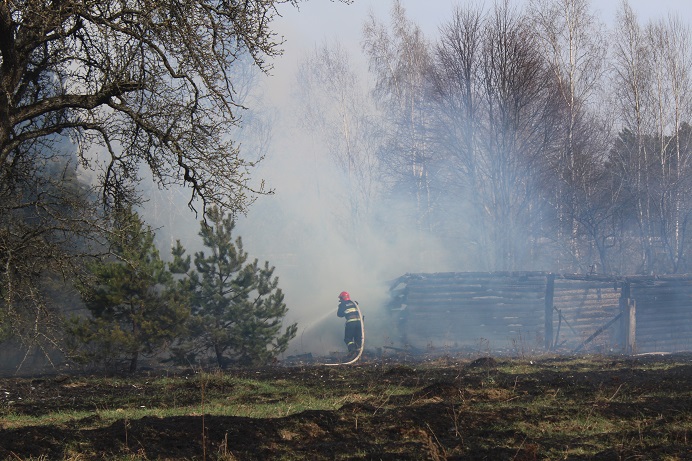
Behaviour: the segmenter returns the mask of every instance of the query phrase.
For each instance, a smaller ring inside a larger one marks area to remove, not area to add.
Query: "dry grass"
[[[0,380],[3,398],[0,402],[0,440],[11,440],[12,446],[0,444],[0,457],[7,459],[222,459],[264,459],[272,452],[272,459],[452,459],[592,459],[687,459],[692,428],[692,356],[681,355],[663,358],[553,357],[475,361],[468,359],[423,360],[405,364],[377,361],[354,367],[331,368],[319,366],[287,367],[185,375],[140,375],[123,378],[83,377]]]

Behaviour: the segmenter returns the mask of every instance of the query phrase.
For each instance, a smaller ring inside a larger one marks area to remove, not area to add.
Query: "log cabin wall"
[[[653,352],[665,352],[688,351],[692,350],[692,279],[685,277],[677,277],[671,276],[652,279],[631,278],[629,282],[631,287],[631,296],[636,302],[636,351],[640,353]]]
[[[556,277],[554,293],[554,307],[552,315],[553,329],[553,339],[548,348],[555,350],[574,350],[580,347],[587,351],[605,353],[610,352],[615,348],[619,348],[618,323],[614,322],[590,340],[590,338],[619,314],[620,310],[619,302],[621,295],[621,289],[620,285],[611,281],[572,279],[567,276]]]
[[[397,321],[400,345],[415,349],[446,348],[475,348],[483,350],[513,349],[526,352],[542,346],[543,342],[546,274],[541,272],[503,273],[474,273],[449,272],[445,273],[407,274],[395,281],[392,287],[393,301],[391,307]]]
[[[520,354],[545,351],[606,353],[692,350],[692,276],[619,277],[586,275],[559,275],[542,272],[446,272],[407,274],[394,281],[391,287],[392,300],[390,308],[396,322],[399,345],[417,350],[446,348],[503,351]],[[632,305],[631,321],[625,312]],[[631,326],[632,342],[625,332]]]

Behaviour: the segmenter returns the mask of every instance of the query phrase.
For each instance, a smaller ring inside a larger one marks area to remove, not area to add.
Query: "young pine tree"
[[[87,266],[89,276],[78,288],[91,317],[72,319],[70,329],[73,339],[80,347],[79,357],[86,361],[102,361],[106,364],[129,360],[129,371],[136,371],[140,356],[154,354],[160,351],[184,330],[185,322],[189,314],[187,294],[173,278],[154,245],[154,233],[149,226],[145,226],[138,214],[129,208],[117,213],[109,240],[111,247],[111,257]]]
[[[256,260],[248,263],[248,253],[244,251],[241,237],[233,239],[232,234],[235,224],[231,217],[215,208],[208,213],[208,224],[202,221],[200,234],[209,253],[197,252],[194,259],[194,270],[188,271],[189,284],[193,292],[192,297],[191,317],[188,323],[190,339],[180,343],[177,352],[178,357],[194,358],[197,354],[211,355],[219,366],[223,368],[232,363],[243,365],[264,364],[287,349],[289,341],[296,336],[297,324],[292,324],[282,333],[282,321],[288,311],[282,291],[278,286],[278,278],[273,276],[274,269],[266,261],[263,267]],[[190,260],[184,257],[179,243],[173,252],[175,258],[173,266],[184,270]]]

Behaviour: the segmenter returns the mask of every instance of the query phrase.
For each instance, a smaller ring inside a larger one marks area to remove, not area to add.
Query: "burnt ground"
[[[0,378],[0,456],[4,459],[124,459],[331,460],[335,459],[372,460],[476,460],[592,459],[597,460],[692,460],[692,354],[664,356],[624,357],[463,358],[445,357],[398,360],[370,358],[352,367],[329,367],[313,363],[282,364],[268,368],[225,371],[237,379],[259,384],[256,392],[243,394],[234,404],[279,406],[285,400],[298,407],[301,397],[338,398],[341,403],[333,409],[307,409],[282,416],[255,418],[191,412],[185,415],[128,417],[130,409],[141,407],[164,409],[199,404],[201,395],[209,401],[240,395],[235,383],[211,377],[204,384],[194,372],[151,372],[112,377],[58,375],[34,378]],[[123,418],[104,418],[105,410],[123,411]],[[261,391],[261,383],[275,383],[271,391]],[[60,417],[66,412],[76,412],[74,417]]]

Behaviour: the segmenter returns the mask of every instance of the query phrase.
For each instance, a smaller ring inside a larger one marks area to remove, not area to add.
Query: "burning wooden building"
[[[614,353],[674,352],[692,350],[692,276],[616,276],[560,274],[541,272],[447,272],[405,274],[391,284],[389,312],[397,326],[396,341],[402,346],[416,349],[433,348],[473,348],[493,350],[507,350],[514,353],[531,353],[554,350],[558,351]]]

